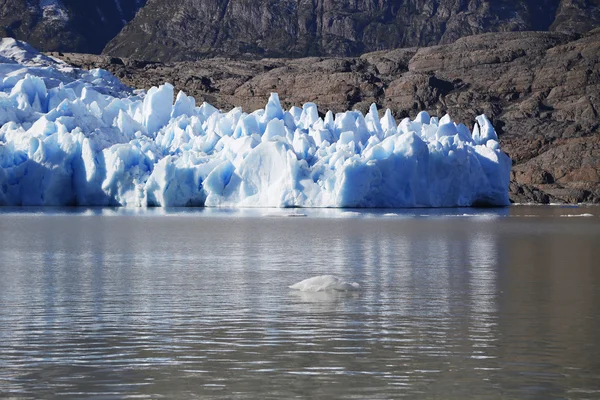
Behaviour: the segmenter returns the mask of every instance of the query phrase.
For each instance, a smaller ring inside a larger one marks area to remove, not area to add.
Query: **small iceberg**
[[[263,214],[263,217],[288,217],[293,218],[304,217],[308,217],[308,215],[304,213],[266,213],[268,214]]]
[[[355,292],[360,291],[360,286],[357,282],[349,283],[331,275],[324,275],[310,278],[297,283],[289,287],[291,289],[303,292]]]
[[[559,217],[573,218],[590,217],[594,217],[594,215],[589,213],[584,213],[586,214],[570,214],[562,215]]]

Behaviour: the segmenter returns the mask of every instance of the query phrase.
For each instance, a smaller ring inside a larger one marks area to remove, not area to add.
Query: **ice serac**
[[[381,119],[375,104],[365,116],[357,111],[319,116],[317,105],[310,103],[284,111],[277,95],[273,94],[264,108],[248,114],[237,108],[224,113],[205,103],[197,107],[194,99],[180,92],[175,99],[173,86],[167,83],[146,93],[131,91],[105,70],[82,71],[43,56],[23,43],[4,38],[0,47],[0,205],[157,206],[272,207],[445,207],[481,205],[502,206],[509,204],[508,189],[511,161],[500,149],[495,129],[485,116],[478,117],[472,132],[446,115],[440,119],[423,112],[413,120],[407,118],[397,123],[388,110]]]

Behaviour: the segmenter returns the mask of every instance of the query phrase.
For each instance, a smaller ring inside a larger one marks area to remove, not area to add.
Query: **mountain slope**
[[[488,32],[509,31],[547,30],[584,33],[600,22],[600,0],[356,0],[148,0],[146,5],[131,22],[106,47],[103,53],[120,56],[133,56],[140,59],[157,60],[190,60],[207,55],[291,57],[310,56],[355,56],[366,52],[393,48],[451,43],[461,37]]]
[[[35,47],[47,51],[69,51],[93,53],[100,53],[107,42],[120,32],[124,25],[134,17],[139,8],[145,4],[145,0],[0,0],[0,36],[9,36],[26,41]]]
[[[127,56],[150,60],[190,60],[212,55],[261,57],[354,56],[367,52],[387,49],[452,43],[461,37],[488,32],[533,30],[583,33],[600,24],[600,0],[314,0],[34,0],[0,0],[0,36],[11,36],[28,42],[41,50],[98,53]]]

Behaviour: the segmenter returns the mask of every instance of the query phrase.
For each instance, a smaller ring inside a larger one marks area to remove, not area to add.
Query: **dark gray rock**
[[[575,33],[584,33],[600,22],[597,0],[352,0],[150,0],[136,17],[103,51],[107,54],[155,60],[195,60],[201,57],[220,55],[254,57],[357,56],[366,52],[388,49],[451,43],[462,37],[486,32],[548,30]]]
[[[143,60],[196,60],[201,57],[218,56],[254,58],[263,57],[352,56],[380,50],[452,43],[461,37],[488,32],[527,31],[552,31],[570,33],[585,33],[600,23],[599,0],[352,0],[51,0],[0,0],[0,35],[17,37],[44,51],[102,52],[119,57],[131,57]]]
[[[58,0],[52,1],[32,0],[0,0],[0,37],[8,36],[23,40],[39,49],[47,51],[54,51],[100,53],[107,43],[118,34],[126,23],[133,19],[139,8],[145,4],[146,0]]]

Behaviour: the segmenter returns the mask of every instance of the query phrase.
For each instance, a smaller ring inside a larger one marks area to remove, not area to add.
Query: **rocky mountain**
[[[489,32],[516,31],[549,31],[573,33],[583,33],[600,24],[600,0],[304,0],[28,0],[0,0],[0,36],[11,36],[25,41],[42,50],[100,53],[150,60],[194,60],[202,57],[219,55],[241,57],[357,56],[366,52],[404,47],[427,46],[452,43],[460,37]]]
[[[48,51],[68,51],[94,53],[100,53],[108,41],[115,37],[145,3],[145,0],[0,0],[0,36],[4,37],[9,36],[26,41],[37,48]]]
[[[283,57],[322,56],[356,56],[367,52],[404,47],[437,45],[451,43],[461,37],[488,32],[513,31],[547,31],[585,33],[600,22],[600,0],[275,0],[148,0],[147,4],[125,28],[105,48],[104,53],[119,56],[129,56],[149,60],[192,60],[210,55]]]
[[[314,100],[321,108],[320,113],[358,108],[365,112],[372,102],[383,109],[390,108],[398,121],[423,109],[440,116],[447,112],[456,120],[472,125],[475,116],[485,112],[499,132],[502,147],[514,160],[510,199],[516,202],[585,202],[600,203],[600,28],[583,35],[549,32],[523,32],[493,33],[462,38],[451,44],[368,53],[358,57],[240,60],[217,58],[191,62],[142,62],[131,59],[73,54],[64,55],[66,61],[85,68],[106,67],[132,87],[147,88],[169,81],[200,101],[205,100],[224,109],[241,105],[247,112],[264,106],[271,92],[278,92],[285,107]]]

